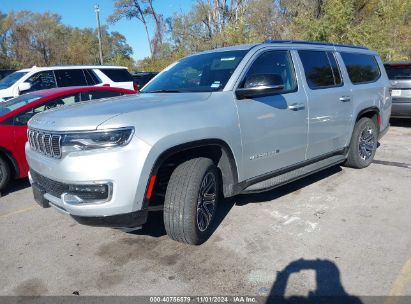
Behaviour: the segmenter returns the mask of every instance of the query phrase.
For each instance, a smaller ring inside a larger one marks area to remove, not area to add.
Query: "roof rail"
[[[269,39],[262,42],[264,43],[282,44],[280,43],[288,44],[297,44],[316,45],[330,46],[339,47],[346,47],[362,49],[368,50],[368,48],[367,47],[354,45],[348,44],[339,44],[330,42],[314,41],[294,40],[274,40]]]

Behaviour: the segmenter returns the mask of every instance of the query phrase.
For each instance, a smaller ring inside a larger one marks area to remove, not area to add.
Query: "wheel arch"
[[[153,176],[157,177],[154,188],[160,183],[159,179],[165,173],[165,178],[169,178],[169,172],[163,172],[169,165],[172,169],[185,160],[196,157],[204,157],[211,158],[219,169],[221,173],[223,193],[225,197],[229,197],[235,195],[235,185],[238,184],[238,175],[237,164],[232,150],[228,144],[223,140],[213,138],[215,139],[206,139],[189,142],[177,145],[167,149],[158,156],[152,168],[149,179]],[[148,190],[150,179],[147,182],[146,192]]]
[[[367,117],[373,120],[378,129],[378,133],[380,129],[380,111],[378,107],[374,106],[363,109],[357,115],[355,122],[356,124],[361,118],[366,117]]]

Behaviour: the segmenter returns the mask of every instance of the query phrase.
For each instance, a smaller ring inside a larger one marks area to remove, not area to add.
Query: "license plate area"
[[[46,208],[50,207],[49,203],[44,197],[44,195],[46,192],[42,187],[35,183],[32,184],[32,189],[35,201],[41,206],[41,207]]]
[[[391,96],[396,97],[397,97],[401,96],[402,90],[394,89],[391,91]]]

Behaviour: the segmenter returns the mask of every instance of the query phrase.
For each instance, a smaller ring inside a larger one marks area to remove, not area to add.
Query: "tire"
[[[1,156],[0,157],[0,191],[4,189],[6,187],[9,182],[11,174],[9,165],[7,161]]]
[[[373,120],[366,117],[362,117],[355,125],[351,140],[347,159],[344,165],[349,167],[361,169],[369,166],[373,160],[376,152],[378,141],[378,130]]]
[[[199,245],[206,241],[212,233],[220,190],[220,182],[218,170],[212,161],[207,158],[196,158],[187,161],[181,164],[173,171],[168,184],[165,197],[164,208],[164,221],[166,232],[171,239],[184,243],[195,245]]]

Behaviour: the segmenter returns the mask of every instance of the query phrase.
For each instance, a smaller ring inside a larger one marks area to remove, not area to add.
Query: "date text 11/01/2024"
[[[186,296],[161,296],[157,297],[150,297],[150,303],[257,303],[256,297],[240,296],[230,296],[232,297],[224,296],[198,296],[194,297]]]

